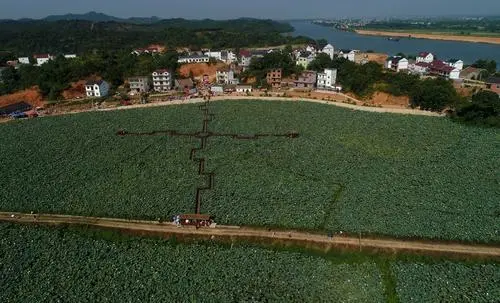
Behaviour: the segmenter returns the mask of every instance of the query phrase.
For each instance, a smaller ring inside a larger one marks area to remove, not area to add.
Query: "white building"
[[[225,85],[234,84],[238,84],[239,82],[235,75],[234,71],[228,68],[227,69],[223,69],[219,70],[216,71],[216,82],[219,84],[227,84]]]
[[[339,58],[340,57],[344,58],[352,62],[355,62],[356,54],[360,51],[356,50],[340,50],[339,54]]]
[[[103,97],[108,95],[109,91],[109,85],[106,81],[102,80],[97,80],[99,81],[87,81],[85,86],[86,94],[89,97]]]
[[[445,63],[452,67],[461,71],[463,70],[464,62],[462,60],[454,59],[450,59]]]
[[[77,58],[77,55],[75,54],[66,54],[63,56],[67,59],[72,59]]]
[[[247,92],[251,93],[253,91],[252,86],[246,85],[240,85],[236,86],[236,92],[241,93],[247,93]]]
[[[421,52],[416,58],[416,62],[419,63],[419,62],[432,63],[434,60],[434,55],[432,53],[426,52]]]
[[[318,73],[317,76],[317,87],[320,89],[335,89],[336,86],[335,86],[337,78],[337,69],[325,69],[323,73]]]
[[[149,80],[148,77],[144,76],[138,76],[136,77],[132,77],[128,78],[128,80],[130,87],[131,92],[136,93],[144,92],[148,92],[150,88]]]
[[[331,44],[327,44],[322,50],[322,53],[324,53],[328,55],[329,55],[330,59],[332,59],[333,60],[335,52],[334,48]]]
[[[208,63],[210,58],[208,56],[204,55],[189,55],[191,56],[179,57],[178,62],[179,63]]]
[[[30,64],[30,58],[28,57],[19,57],[18,60],[19,63],[22,64]]]
[[[172,76],[170,72],[168,70],[164,69],[160,69],[153,72],[152,75],[153,83],[153,87],[154,91],[159,92],[165,92],[171,90],[172,86]]]
[[[40,66],[48,62],[53,59],[53,55],[52,57],[50,54],[35,54],[33,56],[37,63],[36,64],[36,65]]]
[[[205,52],[204,55],[210,57],[208,58],[213,58],[217,60],[222,61],[222,52],[220,51],[207,51],[209,52]]]
[[[403,70],[408,70],[409,66],[409,60],[400,56],[392,56],[394,57],[389,57],[386,61],[386,65],[384,66],[388,69],[391,69],[397,71],[395,72],[399,72]]]
[[[316,54],[317,52],[316,48],[314,46],[310,45],[309,45],[306,47],[306,51],[312,54]]]

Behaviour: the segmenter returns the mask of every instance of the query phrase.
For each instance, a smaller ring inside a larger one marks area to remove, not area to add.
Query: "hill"
[[[83,14],[74,14],[54,15],[48,16],[40,20],[53,22],[56,21],[79,20],[97,22],[110,22],[110,21],[127,23],[142,24],[148,24],[155,23],[161,20],[160,18],[155,16],[149,17],[140,17],[120,18],[97,12],[93,11]]]
[[[22,55],[34,53],[82,53],[99,50],[111,51],[143,47],[152,43],[166,44],[169,48],[183,47],[200,48],[231,48],[278,45],[289,43],[302,43],[310,40],[303,37],[289,37],[282,34],[294,30],[289,24],[270,20],[248,19],[240,19],[219,21],[206,19],[202,20],[168,19],[150,23],[146,20],[140,20],[136,18],[126,21],[113,18],[109,20],[100,14],[92,14],[93,18],[107,21],[99,21],[79,20],[77,16],[72,16],[67,20],[59,20],[67,17],[52,17],[48,20],[28,20],[22,21],[6,20],[0,21],[0,44],[3,51],[10,51]]]

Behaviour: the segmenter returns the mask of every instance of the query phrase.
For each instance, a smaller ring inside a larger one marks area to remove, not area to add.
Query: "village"
[[[71,100],[83,104],[82,100],[89,100],[92,107],[107,106],[102,101],[114,97],[112,104],[125,105],[170,100],[183,100],[199,97],[208,92],[211,96],[304,97],[348,103],[365,106],[408,107],[408,100],[385,95],[379,103],[360,100],[354,95],[344,91],[338,76],[338,70],[334,68],[326,68],[321,72],[310,70],[310,66],[320,55],[331,60],[340,58],[362,65],[373,62],[383,65],[387,73],[403,73],[417,75],[421,78],[442,78],[452,81],[455,88],[487,89],[500,94],[500,79],[496,77],[484,77],[485,70],[470,66],[464,67],[464,62],[458,59],[440,60],[437,55],[429,52],[420,52],[415,58],[408,58],[402,54],[391,56],[385,54],[346,49],[336,49],[331,43],[320,47],[316,45],[307,45],[287,49],[282,47],[233,50],[208,50],[192,51],[186,48],[177,49],[179,70],[164,68],[154,70],[151,74],[133,76],[123,79],[124,85],[115,88],[105,79],[99,77],[83,80],[81,85],[73,88]],[[249,69],[252,62],[274,52],[287,53],[293,60],[299,72],[285,76],[281,65],[261,71],[265,74],[265,82],[257,83],[254,78],[241,76]],[[25,100],[18,100],[0,110],[0,114],[5,117],[20,118],[38,116],[34,111],[24,111],[33,107]],[[35,54],[5,62],[5,66],[18,68],[22,65],[31,65],[39,67],[57,58],[50,54]],[[159,56],[166,51],[165,47],[158,45],[152,45],[145,48],[134,49],[129,53],[133,56]],[[68,60],[79,58],[75,53],[59,55]]]

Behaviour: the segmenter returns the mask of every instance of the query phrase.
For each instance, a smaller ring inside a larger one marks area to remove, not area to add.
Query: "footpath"
[[[386,238],[358,237],[309,233],[305,232],[263,229],[232,226],[216,226],[212,228],[199,228],[175,225],[171,223],[160,223],[156,221],[132,220],[109,218],[88,217],[50,214],[29,214],[6,212],[0,212],[0,221],[18,223],[29,223],[53,225],[65,224],[90,226],[102,228],[107,228],[144,234],[171,236],[185,236],[216,240],[231,239],[247,240],[258,243],[268,243],[279,242],[304,247],[315,247],[324,250],[339,248],[354,250],[360,250],[394,252],[407,252],[428,255],[440,255],[463,256],[482,258],[491,258],[500,260],[500,246],[492,246],[428,241],[406,240]]]

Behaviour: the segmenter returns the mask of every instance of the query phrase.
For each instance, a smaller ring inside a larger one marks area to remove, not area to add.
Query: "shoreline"
[[[475,36],[436,34],[429,33],[429,34],[420,33],[402,32],[383,31],[375,30],[356,30],[355,32],[360,35],[372,36],[376,36],[399,37],[406,38],[410,37],[416,39],[425,39],[434,40],[451,41],[468,42],[477,43],[485,43],[489,44],[500,45],[500,37]]]

